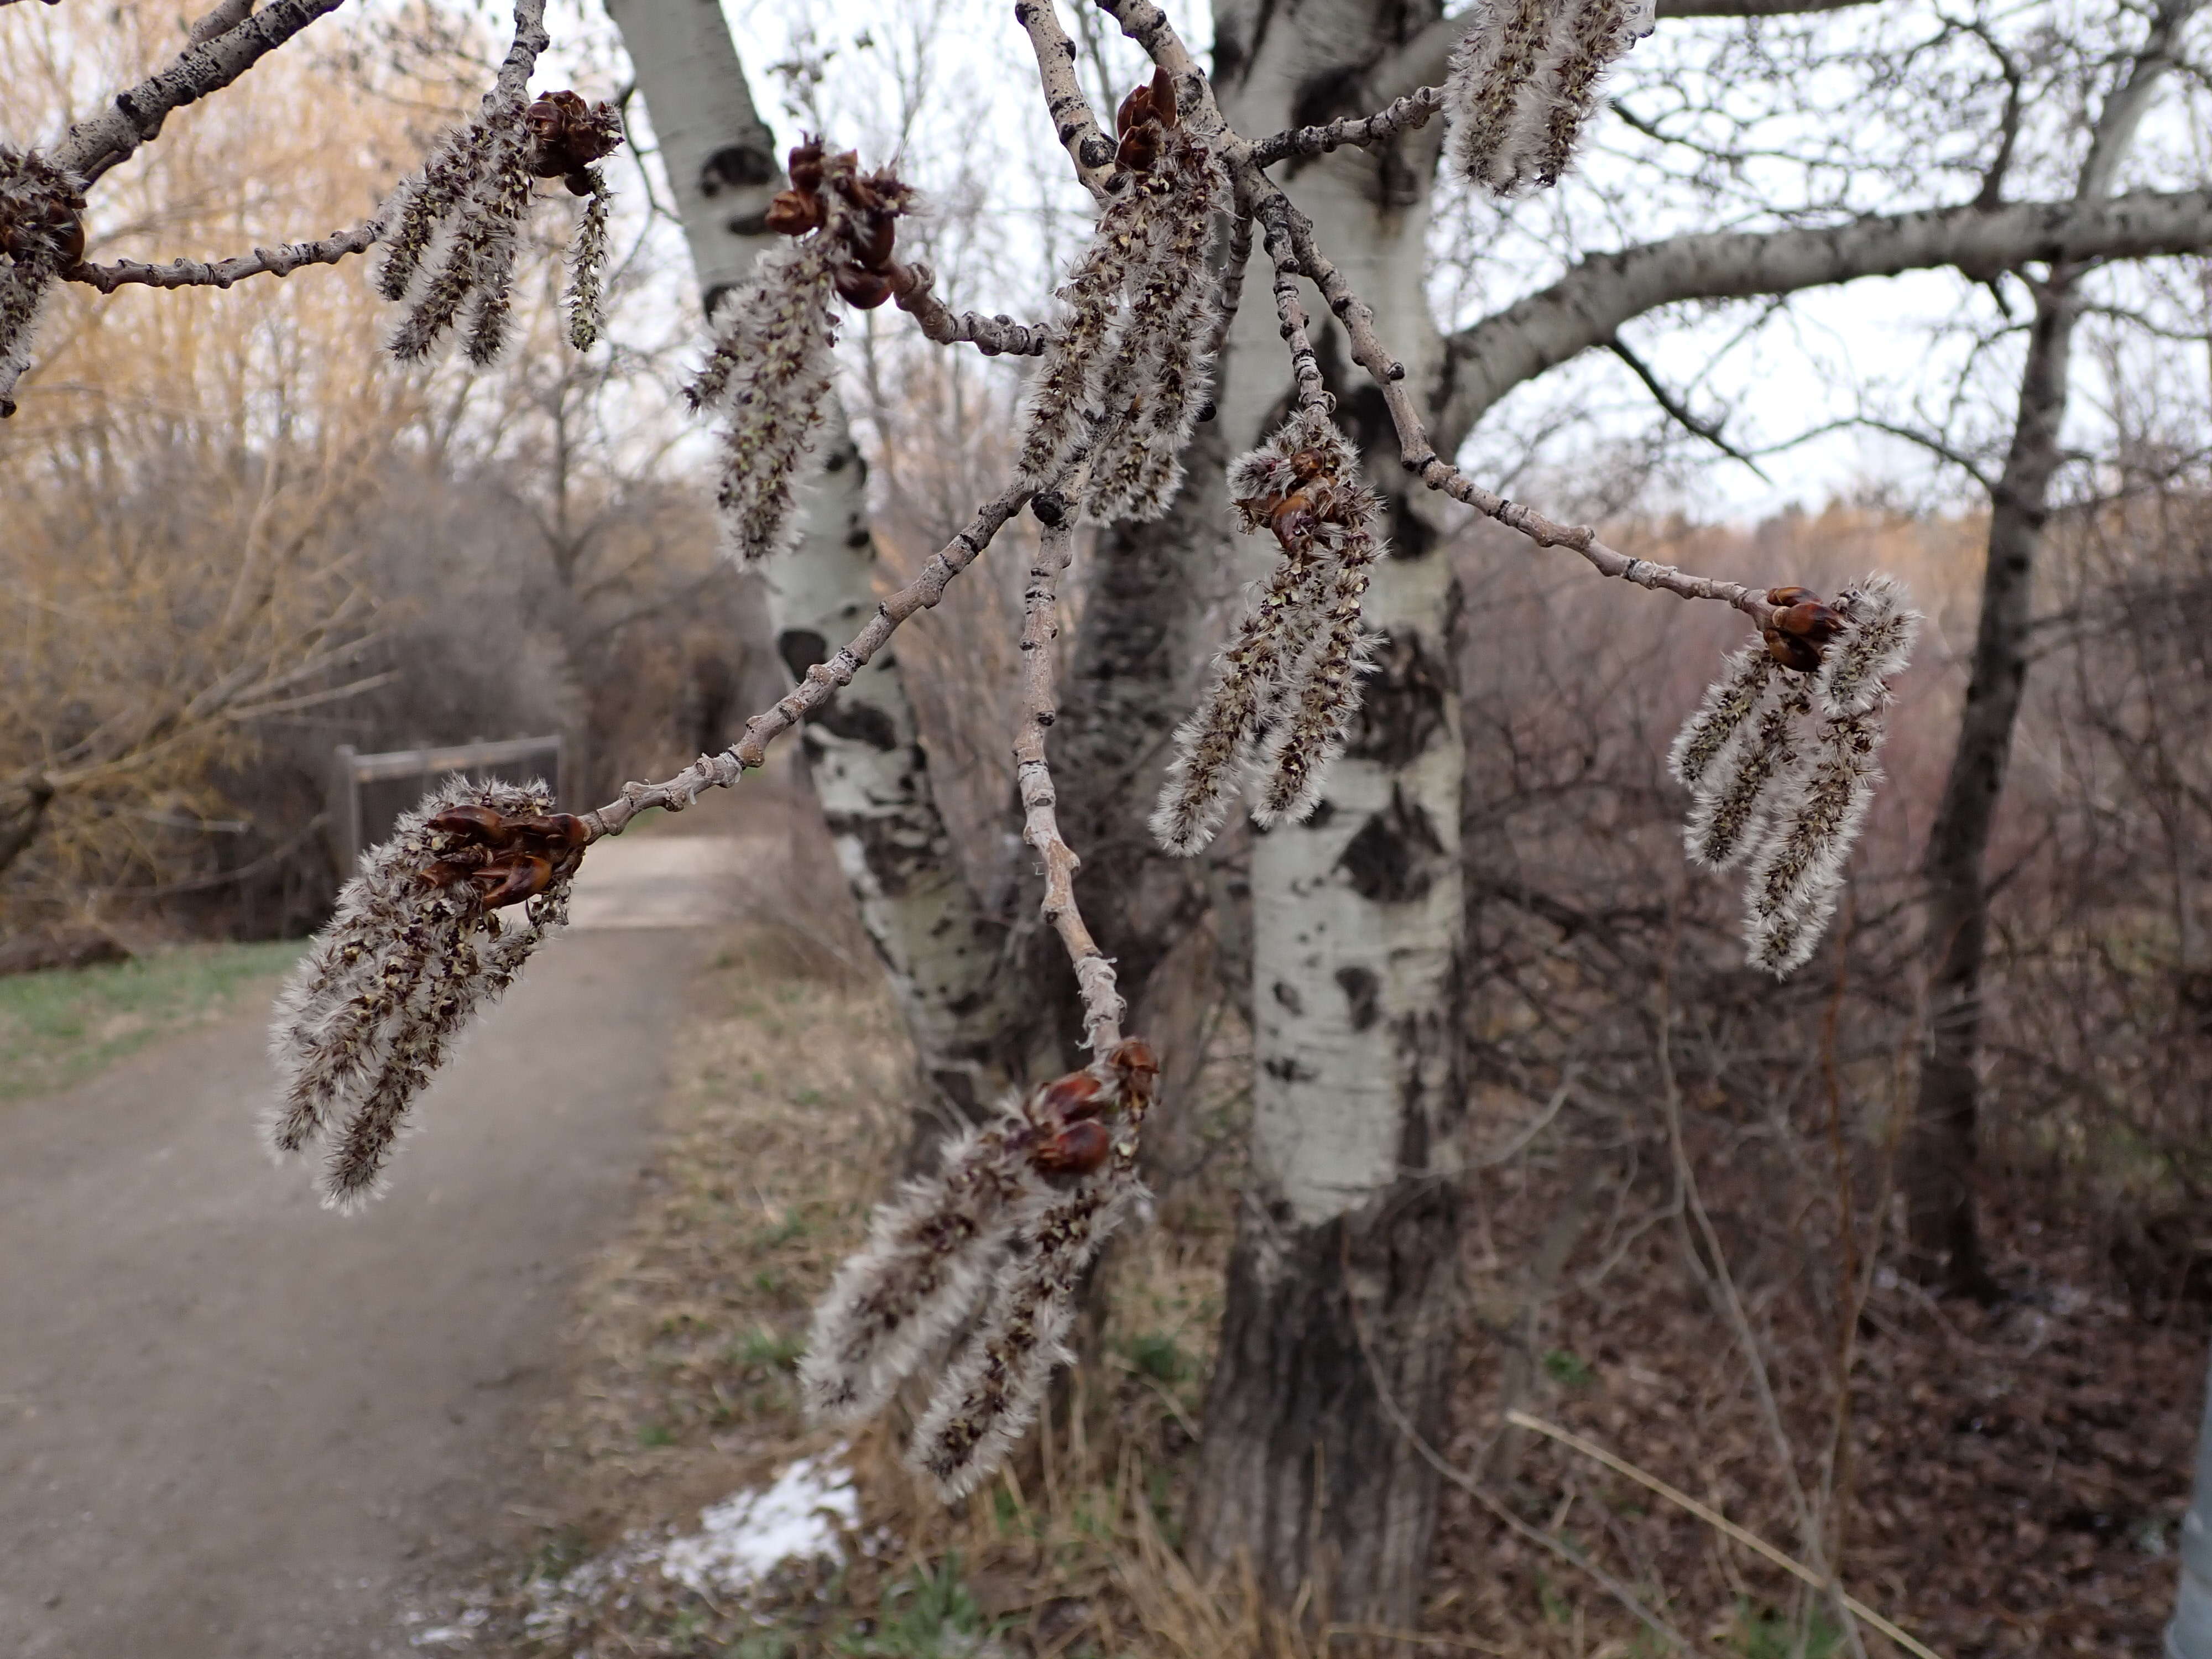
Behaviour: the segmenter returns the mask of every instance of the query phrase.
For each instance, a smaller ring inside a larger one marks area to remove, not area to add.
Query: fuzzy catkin
[[[1097,521],[1154,520],[1165,512],[1182,483],[1182,453],[1212,384],[1210,344],[1218,311],[1218,292],[1209,271],[1217,214],[1228,186],[1218,160],[1196,136],[1180,129],[1170,134],[1146,207],[1142,258],[1127,277],[1129,300],[1110,358],[1100,376],[1101,431],[1093,449],[1085,508]]]
[[[1887,684],[1908,664],[1923,619],[1910,605],[1907,590],[1895,579],[1876,571],[1838,598],[1838,608],[1846,623],[1843,632],[1826,649],[1815,685],[1815,696],[1824,714],[1832,719],[1844,718],[1873,709],[1887,699]]]
[[[403,297],[408,309],[391,337],[390,350],[404,362],[426,358],[466,312],[472,313],[467,355],[480,365],[495,357],[503,337],[520,223],[529,205],[531,193],[519,100],[505,100],[480,117],[486,136],[456,153],[475,169],[448,204],[445,221],[436,232]]]
[[[1108,1237],[1144,1199],[1129,1157],[1118,1155],[1103,1170],[1081,1179],[1072,1192],[1043,1194],[1025,1204],[1006,1259],[998,1269],[983,1320],[953,1361],[916,1428],[908,1455],[909,1467],[932,1479],[948,1503],[963,1496],[995,1468],[1035,1419],[1054,1369],[1073,1360],[1064,1340],[1073,1323],[1084,1273]]]
[[[1205,848],[1225,817],[1243,785],[1247,754],[1264,712],[1296,700],[1299,687],[1293,678],[1323,611],[1325,562],[1315,549],[1287,552],[1242,617],[1237,635],[1217,659],[1214,676],[1196,709],[1177,729],[1167,777],[1149,827],[1164,849],[1184,857]]]
[[[1881,775],[1875,761],[1884,734],[1877,710],[1827,720],[1794,772],[1780,784],[1772,823],[1753,854],[1747,882],[1746,935],[1753,963],[1783,977],[1809,958],[1837,903],[1844,865]]]
[[[1568,164],[1606,70],[1654,26],[1654,0],[1480,0],[1469,14],[1471,27],[1453,54],[1445,85],[1445,106],[1451,126],[1448,143],[1451,164],[1461,175],[1504,198],[1554,183]]]
[[[1053,487],[1082,443],[1097,400],[1121,289],[1146,258],[1149,237],[1158,228],[1146,213],[1146,198],[1140,194],[1111,204],[1099,219],[1092,240],[1057,295],[1064,313],[1024,393],[1019,426],[1021,439],[1016,462],[1017,478],[1025,486],[1040,489]]]
[[[580,352],[588,352],[596,343],[604,327],[604,283],[608,249],[608,234],[611,194],[603,177],[596,167],[588,174],[592,188],[585,200],[568,262],[568,283],[563,295],[570,344]]]
[[[519,817],[546,811],[550,798],[542,784],[519,786],[454,778],[398,820],[392,837],[363,853],[357,874],[342,890],[334,915],[288,979],[276,1002],[270,1048],[281,1089],[262,1126],[272,1152],[292,1155],[326,1139],[330,1144],[318,1184],[326,1206],[349,1211],[375,1194],[405,1114],[474,1012],[507,988],[544,939],[566,921],[567,877],[560,877],[520,915],[504,923],[481,908],[467,882],[440,886],[422,874],[440,850],[428,821],[447,807],[475,804]]]
[[[878,1207],[865,1247],[845,1262],[817,1310],[799,1375],[806,1408],[817,1419],[856,1422],[878,1411],[899,1383],[968,1314],[986,1286],[1012,1224],[1017,1202],[1043,1191],[1042,1182],[1014,1141],[1021,1122],[1009,1113],[990,1127],[969,1131],[945,1152],[942,1170],[933,1179],[908,1182],[896,1202]]]
[[[485,173],[494,141],[492,130],[481,115],[441,138],[419,173],[402,181],[386,204],[382,235],[386,251],[375,278],[377,289],[386,299],[395,302],[404,300],[444,222]]]
[[[1249,774],[1259,781],[1255,817],[1264,827],[1282,818],[1304,819],[1316,805],[1327,767],[1343,746],[1359,706],[1359,680],[1368,647],[1360,615],[1371,565],[1386,550],[1374,530],[1380,502],[1361,479],[1353,447],[1322,407],[1296,411],[1259,447],[1232,460],[1227,479],[1243,529],[1273,531],[1284,557],[1249,607],[1195,711],[1180,727],[1151,829],[1164,849],[1187,857],[1206,846]],[[1253,753],[1262,718],[1273,721],[1262,754]]]
[[[1790,775],[1776,784],[1776,805],[1753,854],[1747,884],[1746,935],[1753,963],[1782,977],[1808,960],[1836,905],[1847,860],[1881,777],[1876,759],[1885,738],[1890,683],[1909,661],[1921,621],[1901,582],[1875,572],[1838,599],[1844,629],[1826,647],[1810,694],[1821,714],[1820,726]]]
[[[1362,625],[1361,604],[1380,545],[1363,525],[1340,546],[1326,628],[1307,667],[1294,706],[1285,708],[1269,738],[1259,768],[1265,780],[1254,811],[1254,821],[1264,830],[1284,819],[1299,823],[1313,812],[1328,767],[1342,752],[1360,705],[1358,680],[1368,666],[1370,638]]]
[[[1800,681],[1781,685],[1770,684],[1763,693],[1754,717],[1744,720],[1721,749],[1698,781],[1684,833],[1690,861],[1717,870],[1726,870],[1753,851],[1780,781],[1788,777],[1798,757],[1796,723],[1811,708],[1811,693]]]
[[[29,365],[30,349],[45,307],[62,271],[82,256],[82,222],[76,215],[84,204],[79,184],[35,153],[0,143],[0,417],[14,413],[14,388]]]
[[[750,274],[717,307],[710,357],[686,392],[693,407],[722,417],[723,472],[718,494],[726,544],[735,557],[754,562],[781,550],[792,539],[796,477],[831,385],[836,327],[833,308],[835,266],[827,232],[769,250],[757,259]]]
[[[1727,658],[1722,676],[1709,687],[1698,708],[1684,725],[1671,746],[1668,759],[1669,773],[1685,787],[1694,788],[1744,721],[1760,703],[1770,682],[1779,671],[1774,659],[1761,641],[1756,640]]]
[[[31,347],[40,318],[56,278],[52,265],[39,260],[12,260],[0,270],[0,415],[13,414],[15,386],[29,365]]]

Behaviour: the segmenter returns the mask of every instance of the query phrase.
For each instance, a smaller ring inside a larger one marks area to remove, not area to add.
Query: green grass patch
[[[272,995],[278,979],[306,948],[303,939],[240,945],[190,945],[169,948],[125,963],[0,977],[0,1101],[25,1098],[65,1090],[161,1037],[240,1011]]]

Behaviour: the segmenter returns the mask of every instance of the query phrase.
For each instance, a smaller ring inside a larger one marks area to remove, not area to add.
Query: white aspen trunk
[[[1461,1200],[1453,1176],[1462,1097],[1457,1023],[1463,916],[1459,829],[1463,757],[1449,635],[1458,598],[1430,501],[1410,499],[1380,394],[1359,383],[1341,334],[1309,291],[1322,362],[1388,508],[1393,555],[1376,568],[1364,614],[1388,639],[1365,684],[1362,720],[1311,820],[1257,836],[1252,869],[1255,1061],[1252,1184],[1240,1220],[1190,1535],[1202,1559],[1222,1565],[1244,1555],[1277,1607],[1304,1606],[1310,1619],[1407,1630],[1418,1622],[1437,1480],[1400,1425],[1437,1437],[1451,1372]],[[1369,303],[1416,386],[1436,386],[1444,349],[1422,292],[1429,202],[1439,132],[1433,127],[1380,153],[1351,151],[1278,171],[1322,246]],[[1341,114],[1330,94],[1438,15],[1435,3],[1380,9],[1361,0],[1326,0],[1285,16],[1267,0],[1222,0],[1217,6],[1216,94],[1237,130],[1255,136]],[[1247,278],[1220,409],[1231,453],[1250,446],[1286,410],[1290,379],[1269,296],[1270,269],[1261,253]],[[1273,549],[1246,542],[1255,575]]]
[[[801,743],[838,856],[906,1019],[938,1105],[977,1117],[1009,1081],[1015,1020],[1000,964],[1005,924],[985,911],[962,876],[939,809],[894,651],[884,651],[801,730]],[[757,114],[721,9],[708,0],[609,0],[648,108],[703,295],[709,307],[773,240],[763,224],[766,204],[785,182],[773,135]],[[763,574],[777,652],[795,678],[853,636],[878,605],[874,548],[868,527],[866,466],[834,394],[817,448],[820,466],[801,499],[801,533],[797,549],[769,562]]]

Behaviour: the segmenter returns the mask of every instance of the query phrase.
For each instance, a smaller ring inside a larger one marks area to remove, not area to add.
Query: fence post
[[[329,806],[329,819],[335,864],[341,881],[351,876],[360,851],[359,797],[356,781],[356,750],[350,744],[340,744],[335,749]]]

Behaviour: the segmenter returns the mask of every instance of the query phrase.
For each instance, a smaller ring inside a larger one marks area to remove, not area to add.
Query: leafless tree
[[[895,1331],[984,1304],[923,1428],[919,1464],[961,1491],[1021,1424],[1064,1332],[1078,1277],[1131,1193],[1153,1063],[1122,1023],[1169,1028],[1148,983],[1217,891],[1249,892],[1255,1100],[1253,1162],[1209,1403],[1193,1547],[1212,1563],[1248,1559],[1271,1595],[1318,1618],[1389,1631],[1413,1622],[1437,1486],[1426,1456],[1453,1366],[1467,922],[1461,827],[1465,754],[1450,631],[1464,597],[1439,546],[1463,509],[1644,590],[1729,605],[1764,635],[1732,661],[1676,750],[1704,858],[1750,857],[1753,950],[1778,968],[1811,948],[1869,789],[1885,684],[1910,641],[1902,599],[1880,580],[1830,596],[1718,580],[1623,552],[1480,485],[1454,464],[1483,413],[1544,372],[1602,348],[1702,441],[1717,436],[1620,332],[1666,307],[1772,301],[1865,276],[1944,269],[1976,282],[2043,264],[2004,562],[2031,553],[2064,388],[2070,297],[2085,267],[2198,250],[2212,240],[2212,195],[2186,188],[2115,191],[2117,160],[2179,48],[2187,8],[2106,16],[2069,81],[2102,115],[2052,121],[1996,21],[1934,20],[1901,45],[1781,22],[1656,37],[1654,112],[1629,73],[1601,127],[1607,157],[1551,212],[1471,207],[1496,247],[1533,240],[1565,269],[1447,331],[1430,306],[1428,247],[1438,186],[1508,204],[1561,178],[1605,70],[1652,21],[1627,3],[1367,6],[1218,4],[1210,73],[1150,0],[1098,0],[1156,69],[1111,117],[1091,106],[1049,0],[1018,5],[1054,132],[1100,217],[1049,321],[952,312],[895,243],[907,187],[816,143],[781,168],[718,17],[616,5],[657,130],[716,336],[694,394],[726,429],[725,507],[736,546],[800,549],[766,566],[774,629],[800,682],[726,750],[574,819],[511,792],[441,799],[365,868],[288,1004],[286,1145],[336,1135],[326,1190],[351,1202],[374,1187],[398,1115],[474,1003],[512,976],[520,947],[491,913],[527,900],[527,941],[558,923],[567,876],[594,840],[737,780],[803,720],[830,823],[938,1095],[976,1123],[936,1184],[887,1217],[825,1330],[870,1387],[920,1357]],[[182,105],[222,89],[341,0],[278,0],[214,20],[179,60],[44,149],[5,154],[9,387],[52,282],[227,283],[384,248],[385,291],[407,306],[398,345],[419,353],[458,325],[473,357],[497,353],[532,177],[566,178],[582,198],[574,310],[591,314],[611,115],[526,91],[544,36],[539,0],[520,0],[514,44],[481,112],[362,226],[218,264],[100,268],[75,246],[82,197]],[[1036,357],[1012,478],[902,587],[876,592],[861,459],[829,393],[833,307],[893,300],[939,343]],[[1046,872],[1039,918],[1008,930],[965,879],[932,792],[908,692],[884,644],[1028,509],[1040,527],[1025,595],[1015,761],[1024,837]],[[1061,708],[1051,646],[1075,513],[1104,520]],[[1818,122],[1785,154],[1761,130],[1775,112],[1820,116],[1824,67],[1889,117],[1877,143]],[[1250,776],[1260,829],[1214,876],[1186,862]],[[2012,678],[2026,568],[1984,610],[1992,677]],[[1996,64],[1963,102],[1917,68],[1966,41]],[[1929,867],[1979,890],[1977,825],[1960,808]],[[1215,605],[1243,577],[1261,584],[1209,678]],[[1961,768],[1998,780],[2010,713],[1961,742]],[[1931,131],[1950,145],[1918,205],[1869,204],[1924,161]],[[1832,6],[1693,1],[1660,15],[1763,18]],[[2042,179],[2086,148],[2070,186],[2014,198],[2006,179]],[[1983,185],[1964,202],[1941,189],[1978,151]],[[1085,920],[1072,842],[1093,848]],[[792,484],[806,455],[817,487],[794,507]],[[940,1240],[947,1260],[930,1267],[908,1237]],[[1943,981],[1970,1007],[1972,965]],[[1078,1037],[1097,1057],[1060,1073]]]

